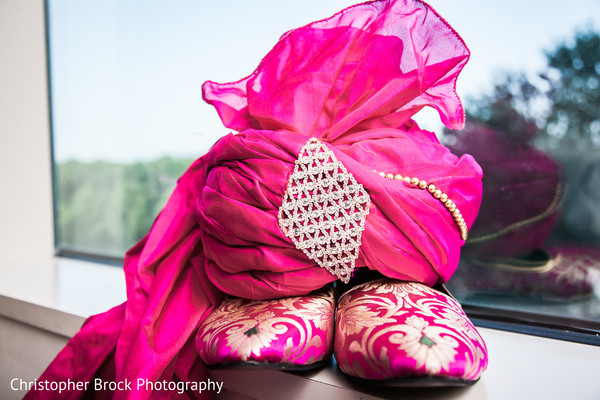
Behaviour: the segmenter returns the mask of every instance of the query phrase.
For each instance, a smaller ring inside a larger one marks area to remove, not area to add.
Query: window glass
[[[600,182],[600,3],[593,1],[575,1],[566,8],[563,2],[549,1],[542,7],[532,2],[513,1],[479,4],[472,1],[439,2],[439,11],[451,22],[470,47],[472,57],[459,84],[465,103],[468,121],[465,130],[458,132],[443,130],[442,141],[458,155],[465,153],[474,155],[484,172],[484,194],[480,213],[464,248],[459,267],[448,286],[474,316],[499,319],[508,323],[530,324],[560,331],[565,328],[575,335],[592,334],[579,340],[600,344],[596,336],[600,329],[600,208],[597,202]]]
[[[118,259],[146,233],[174,187],[176,180],[193,160],[207,152],[217,139],[227,133],[214,109],[202,101],[201,86],[204,81],[230,82],[250,74],[282,33],[289,29],[333,13],[353,3],[347,0],[287,2],[256,2],[234,1],[212,2],[184,0],[173,3],[168,1],[66,0],[48,0],[48,12],[55,181],[57,247],[60,254],[81,254]]]
[[[509,1],[485,3],[471,0],[429,2],[460,33],[473,54],[457,84],[464,103],[468,121],[464,132],[444,130],[434,110],[424,110],[415,117],[423,128],[435,131],[442,142],[458,155],[473,154],[484,170],[484,196],[480,215],[465,246],[459,269],[447,286],[475,316],[548,327],[566,327],[579,333],[597,333],[600,328],[600,147],[600,5],[596,0],[574,0],[567,4],[553,0],[543,3]],[[225,82],[240,79],[251,72],[284,31],[331,14],[353,3],[347,0],[259,1],[106,1],[48,0],[56,212],[57,247],[61,253],[82,253],[118,258],[147,232],[184,169],[226,132],[213,108],[201,101],[201,84],[207,80]]]

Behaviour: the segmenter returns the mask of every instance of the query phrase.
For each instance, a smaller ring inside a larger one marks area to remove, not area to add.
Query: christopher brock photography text
[[[154,381],[140,378],[133,381],[126,379],[122,381],[105,381],[99,378],[89,381],[74,381],[70,380],[62,381],[37,380],[29,381],[19,378],[12,378],[10,382],[10,388],[14,391],[21,391],[25,392],[34,389],[42,391],[50,391],[59,394],[66,392],[91,390],[96,391],[176,391],[179,395],[189,391],[200,393],[207,391],[211,391],[220,394],[223,386],[223,382],[214,381],[210,379],[194,382]]]

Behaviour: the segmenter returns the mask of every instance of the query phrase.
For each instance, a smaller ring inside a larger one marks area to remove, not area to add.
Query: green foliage
[[[467,115],[469,120],[478,122],[498,129],[516,137],[530,139],[534,136],[536,141],[541,147],[551,151],[556,149],[565,148],[587,149],[600,147],[600,33],[590,31],[576,33],[573,40],[558,44],[556,48],[546,53],[547,67],[536,76],[528,76],[523,73],[506,74],[496,83],[493,92],[467,101]]]
[[[529,138],[536,130],[536,117],[531,110],[533,108],[532,104],[542,92],[536,86],[532,85],[524,74],[506,74],[500,82],[495,85],[492,93],[488,95],[484,94],[476,100],[469,100],[466,111],[468,121],[477,121],[486,125],[515,136],[525,136]]]
[[[585,145],[591,144],[600,145],[600,36],[594,32],[577,33],[572,44],[562,43],[553,51],[547,54],[549,68],[559,74],[547,74],[552,87],[547,95],[552,98],[552,109],[547,122],[546,129],[547,133],[562,139],[570,145],[578,144]],[[553,80],[552,75],[557,75]]]
[[[59,248],[72,251],[116,257],[122,257],[125,251],[142,238],[149,230],[156,216],[164,206],[178,179],[192,162],[192,159],[175,159],[167,157],[149,162],[138,162],[131,164],[122,164],[100,161],[87,163],[76,161],[70,161],[56,164],[57,223]]]

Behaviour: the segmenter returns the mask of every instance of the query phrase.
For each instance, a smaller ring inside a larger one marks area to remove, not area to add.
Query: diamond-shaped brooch
[[[297,249],[302,250],[306,255],[345,283],[348,283],[355,267],[355,261],[358,256],[366,217],[369,211],[370,196],[326,145],[315,138],[310,138],[302,148],[295,163],[295,168],[288,181],[282,204],[278,213],[279,226],[287,237],[293,242]]]

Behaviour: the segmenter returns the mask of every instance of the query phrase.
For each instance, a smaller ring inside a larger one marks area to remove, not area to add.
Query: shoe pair
[[[475,383],[487,366],[487,350],[484,342],[457,302],[450,296],[419,283],[405,282],[389,279],[380,279],[354,287],[340,297],[335,318],[335,295],[333,289],[328,287],[306,296],[264,301],[255,301],[236,298],[226,299],[200,326],[196,339],[196,350],[204,362],[212,367],[255,366],[293,370],[304,370],[319,366],[327,362],[333,350],[340,369],[350,377],[394,385],[460,385]]]
[[[534,251],[524,257],[507,259],[480,259],[464,257],[456,273],[451,281],[452,290],[464,297],[481,294],[488,295],[517,296],[548,301],[572,301],[583,300],[593,295],[596,286],[600,285],[600,251],[590,248],[566,245],[560,245]]]

